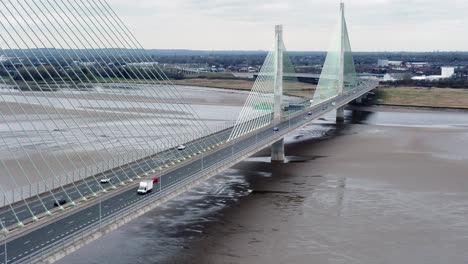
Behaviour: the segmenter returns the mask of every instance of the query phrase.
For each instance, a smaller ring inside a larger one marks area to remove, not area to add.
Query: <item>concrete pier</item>
[[[284,143],[284,139],[281,139],[273,144],[271,150],[271,161],[274,162],[284,162],[285,158]]]
[[[344,107],[344,106],[337,109],[336,110],[336,122],[339,123],[344,123]]]

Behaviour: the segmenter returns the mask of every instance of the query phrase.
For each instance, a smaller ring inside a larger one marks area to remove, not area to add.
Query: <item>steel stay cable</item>
[[[117,139],[117,137],[114,133],[112,128],[108,126],[107,121],[106,123],[104,119],[103,121],[104,125],[109,128],[109,130]],[[126,176],[128,179],[129,177],[126,171],[121,167],[119,162],[117,162],[117,163]],[[94,95],[91,92],[91,95],[99,105],[101,107],[102,107],[99,100],[95,99]],[[115,175],[116,173],[114,168],[110,166],[110,171]],[[99,126],[97,126],[101,131],[104,135],[105,134],[103,129]],[[108,142],[116,149],[117,149],[112,141]],[[111,156],[113,162],[115,161],[115,157],[111,154],[110,156]],[[87,112],[86,106],[82,108],[89,114],[88,110]],[[76,109],[71,101],[69,101],[75,110]],[[108,116],[111,121],[113,119],[107,114],[109,113],[105,112]],[[116,176],[117,179],[122,183],[122,182],[119,177]],[[72,79],[67,73],[68,78],[72,81]],[[67,100],[69,100],[66,95],[62,92]],[[123,144],[122,147],[127,151],[128,151]],[[88,125],[87,125],[90,130],[92,128]],[[98,153],[100,151],[95,148],[95,149]],[[61,57],[66,61],[66,60],[62,55]],[[68,66],[71,67],[71,65],[67,63]],[[79,80],[83,83],[80,77]],[[111,181],[110,184],[114,187]],[[102,156],[100,157],[104,160],[105,160]],[[80,128],[78,123],[77,126]],[[103,147],[106,149],[104,144]],[[29,4],[27,5],[31,8]],[[65,69],[61,68],[63,69],[66,73]],[[118,128],[117,124],[115,126]],[[74,85],[76,86],[75,82]],[[135,170],[134,173],[136,174]],[[51,42],[50,39],[49,42]],[[85,134],[84,131],[83,134]],[[63,78],[62,79],[64,82]],[[131,145],[130,141],[129,142]]]
[[[123,37],[124,41],[130,40],[136,47],[143,48],[142,46],[134,36],[132,33],[106,1],[104,0],[104,4],[99,0],[98,1],[104,8],[110,16],[114,21],[116,23],[109,23],[112,25],[117,24],[122,31],[127,33],[126,36],[130,36],[128,38],[124,38]],[[158,76],[160,76],[161,80],[157,79],[162,85],[162,81],[172,89],[177,98],[182,98],[175,88],[171,81],[167,77],[164,72],[156,65],[155,67],[153,64],[153,68],[157,69]],[[197,120],[201,120],[200,116],[198,115],[197,111],[195,111],[191,105],[185,105],[184,103],[183,107],[184,106],[190,110],[192,114],[194,114],[197,118]],[[139,49],[135,50],[145,57],[145,59],[148,59],[148,56],[146,52],[143,52]],[[214,134],[215,139],[215,143],[218,142],[222,142]],[[207,126],[205,123],[200,121],[201,122],[197,122],[206,128]],[[98,9],[102,11],[99,6],[98,5]]]
[[[62,8],[56,3],[56,4],[61,11],[67,18],[69,20],[71,20],[66,12],[64,12]],[[73,24],[74,26],[80,34],[83,34],[81,31],[79,31],[77,27]],[[58,16],[64,21],[65,21],[61,15]],[[89,37],[90,39],[94,39],[90,34]],[[96,60],[94,56],[95,55],[91,55],[91,56]],[[99,73],[104,80],[106,79]],[[83,35],[83,39],[85,39],[87,38]],[[81,41],[80,42],[83,46],[83,43]],[[115,74],[112,69],[110,70]],[[53,8],[55,9],[56,8],[52,6],[52,8]],[[67,9],[70,13],[71,11]],[[134,129],[138,131],[140,131],[136,129],[136,128]],[[48,1],[50,5],[50,3],[48,0],[47,3]],[[67,23],[66,23],[64,24],[69,24]],[[87,46],[85,45],[84,45],[85,47]],[[110,59],[109,56],[108,58]],[[144,118],[143,120],[145,120]],[[129,132],[131,132],[130,130]],[[106,82],[107,84],[107,81]]]
[[[97,16],[102,20],[102,24],[96,19],[97,23],[100,24],[107,26],[109,30],[104,31],[109,35],[109,39],[112,39],[114,43],[118,42],[107,32],[112,32],[117,39],[121,46],[125,46],[124,42],[128,44],[127,40],[130,36],[123,37],[116,29],[113,23],[107,18],[107,24],[102,15],[103,13],[99,6],[95,6],[102,12],[100,13],[97,12],[96,8],[87,9],[92,15],[92,11],[96,12]],[[154,79],[158,80],[160,82],[159,78],[156,77],[153,72],[148,73],[147,71],[143,71],[144,75],[139,69],[136,69],[140,75],[144,78]],[[136,61],[139,60],[134,56],[132,52],[129,52],[130,56]],[[92,24],[96,27],[99,33],[102,33],[92,20],[90,20]],[[197,129],[196,124],[189,118],[189,123],[195,124],[194,128]],[[184,111],[179,104],[174,104],[182,111]],[[194,133],[188,129],[188,134],[192,135]],[[152,90],[153,89],[149,89],[150,95]],[[152,97],[156,100],[159,97]],[[205,148],[210,147],[210,146],[205,145]],[[133,70],[130,66],[130,69],[133,73]],[[91,3],[87,0],[86,1],[91,5]],[[82,11],[82,7],[78,5]],[[121,49],[118,44],[116,46]],[[116,31],[120,34],[116,34],[115,33]],[[117,35],[121,36],[119,39]],[[110,27],[113,26],[114,30]],[[76,4],[76,0],[72,0],[75,2]],[[163,89],[164,92],[167,89]],[[94,14],[92,17],[95,18]],[[185,128],[185,126],[182,127]],[[177,96],[176,99],[177,101]]]

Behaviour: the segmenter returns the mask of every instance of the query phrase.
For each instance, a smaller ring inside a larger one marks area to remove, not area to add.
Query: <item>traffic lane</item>
[[[131,163],[111,170],[105,173],[100,173],[80,184],[67,187],[64,193],[61,189],[60,192],[53,192],[53,197],[52,195],[42,199],[42,203],[39,199],[34,202],[28,204],[33,214],[38,215],[54,208],[55,196],[58,200],[63,199],[66,195],[70,196],[71,200],[77,200],[82,198],[82,195],[84,195],[100,191],[102,188],[99,184],[98,180],[104,178],[117,179],[119,183],[131,178],[133,178],[140,174],[142,174],[153,169],[149,164],[154,165],[154,163],[150,163],[150,160],[144,159],[135,164]],[[31,213],[27,206],[25,204],[15,207],[14,210],[20,220],[23,221],[32,217]],[[14,217],[13,211],[10,209],[0,213],[0,220],[3,220],[8,226],[17,222],[16,217]],[[225,138],[227,138],[231,131],[224,131],[221,135]],[[200,143],[190,143],[191,147],[197,147]],[[169,150],[170,153],[177,153],[173,150]]]
[[[121,206],[120,200],[121,201],[123,201],[123,199],[119,199],[118,203],[117,201],[117,197],[116,199],[109,199],[108,202],[103,203],[104,208],[101,208],[102,211],[104,211],[104,214],[107,214],[107,210],[113,210],[111,209],[117,206]],[[64,236],[75,230],[76,226],[70,226],[70,224],[76,223],[78,226],[79,222],[70,221],[65,229],[61,230],[54,230],[55,234],[54,235],[58,233],[62,233],[60,235],[55,238],[59,238],[62,236]],[[89,220],[87,224],[83,224],[77,227],[82,228],[84,227],[88,224],[93,223],[92,219],[91,219],[77,215],[82,221],[86,221]],[[31,243],[32,240],[28,240],[25,242],[21,241],[25,245]],[[46,242],[40,241],[43,243],[54,242],[53,238],[50,240],[44,241]],[[108,204],[111,203],[116,206],[107,208],[109,206],[105,205]],[[176,172],[176,171],[171,174],[181,175],[181,172]],[[37,244],[37,238],[34,243],[30,245]],[[30,251],[26,249],[26,250],[22,252],[28,252]],[[169,177],[174,177],[174,175],[169,175]],[[64,221],[68,221],[70,219],[64,219]],[[135,194],[135,191],[132,191],[133,195]],[[58,225],[60,225],[60,222],[58,222]],[[87,212],[83,212],[82,214],[86,213]],[[92,215],[92,212],[91,214],[88,215]],[[25,249],[24,247],[21,248]],[[62,231],[64,232],[59,232]],[[32,250],[34,249],[29,249]]]
[[[83,210],[63,219],[58,220],[51,225],[35,231],[27,235],[8,243],[8,254],[12,259],[16,257],[20,258],[22,254],[31,254],[43,247],[61,238],[78,232],[82,229],[90,225],[99,221],[99,204]],[[135,190],[130,190],[118,195],[113,199],[106,200],[101,203],[101,213],[103,217],[115,212],[120,209],[121,210],[137,202],[145,197],[137,195]],[[10,248],[17,250],[16,254]]]
[[[102,190],[101,186],[93,184],[100,178],[106,178],[117,179],[120,183],[139,174],[142,174],[152,169],[148,164],[155,165],[154,162],[150,163],[154,159],[149,160],[145,159],[136,164],[127,166],[127,169],[119,169],[121,170],[112,169],[106,173],[99,174],[85,183],[82,183],[78,185],[73,185],[65,188],[65,192],[61,191],[55,193],[47,198],[43,198],[41,203],[39,199],[34,202],[28,204],[33,214],[38,215],[46,211],[54,208],[53,204],[57,198],[57,200],[63,199],[64,196],[70,196],[71,200],[76,200],[81,199],[83,194],[84,195]],[[21,222],[32,217],[29,208],[24,204],[19,207],[13,208]],[[8,226],[17,222],[16,218],[11,209],[5,211],[0,214],[0,220],[3,220]],[[227,139],[228,131],[223,132],[223,137]],[[42,208],[43,210],[34,209],[32,208]],[[171,153],[175,153],[172,149]],[[91,186],[95,186],[95,188],[89,187]],[[190,145],[197,145],[195,143]],[[55,200],[53,196],[57,197]]]
[[[232,152],[231,148],[229,147],[228,147],[213,153],[203,158],[203,161],[204,167],[208,167],[219,162],[220,161],[225,157],[231,156]]]
[[[43,237],[42,234],[38,235],[34,234],[39,232],[31,233],[31,237],[27,236],[17,241],[15,239],[16,245],[9,243],[10,246],[13,246],[23,252],[28,253],[28,252],[32,253],[38,246],[32,247],[40,242],[41,243],[40,247],[52,242],[56,239],[60,238],[66,235],[70,234],[78,228],[82,228],[98,220],[92,217],[96,214],[96,207],[94,206],[88,209],[61,220],[55,222],[53,226],[56,229],[51,229],[47,230],[47,234],[51,234],[55,235],[55,239],[50,237],[50,235]],[[102,202],[101,212],[104,216],[114,212],[114,211],[124,207],[121,205],[127,201],[127,206],[138,201],[140,196],[137,196],[135,190],[129,190],[129,191]],[[177,179],[185,178],[196,173],[198,169],[201,170],[201,164],[195,164],[198,162],[195,162],[190,166],[180,168],[162,177],[162,179],[167,178],[179,178]],[[80,219],[79,221],[71,220],[69,218],[76,218]],[[28,244],[32,246],[29,249],[25,246]],[[172,185],[175,182],[171,182],[168,186]],[[60,226],[59,230],[55,227]]]
[[[197,160],[183,167],[178,168],[175,170],[171,172],[160,177],[161,185],[164,189],[170,186],[175,183],[175,179],[179,178],[182,175],[192,175],[201,171],[202,167],[202,162],[201,160]]]
[[[94,206],[68,217],[55,222],[52,228],[40,232],[36,232],[29,234],[19,241],[15,240],[16,244],[8,244],[9,248],[13,246],[20,251],[17,252],[33,253],[37,246],[33,246],[40,244],[39,248],[53,242],[58,239],[66,235],[70,235],[75,231],[80,232],[78,230],[98,221],[96,214],[98,207]],[[158,190],[143,196],[136,195],[136,190],[129,190],[110,199],[106,200],[101,203],[101,214],[105,216],[132,205],[142,199],[148,199],[151,195],[155,194]],[[182,175],[186,177],[195,173],[197,169],[201,170],[201,164],[193,164],[193,165],[168,174],[168,177],[173,177]],[[47,230],[47,234],[52,234],[56,237],[43,236]],[[16,255],[10,251],[9,254]],[[163,178],[167,178],[165,174]],[[167,185],[168,187],[174,183]],[[22,255],[20,253],[16,256]],[[29,247],[26,245],[32,245]]]

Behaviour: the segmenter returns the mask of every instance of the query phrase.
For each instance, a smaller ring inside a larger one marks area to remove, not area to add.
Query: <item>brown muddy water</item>
[[[347,112],[347,124],[337,127],[333,122],[333,114],[297,131],[288,136],[286,150],[289,161],[284,164],[270,164],[267,150],[262,152],[160,208],[128,224],[122,228],[57,262],[63,264],[106,263],[293,263],[357,263],[409,263],[413,264],[468,263],[468,112],[433,112],[379,108],[369,112]]]

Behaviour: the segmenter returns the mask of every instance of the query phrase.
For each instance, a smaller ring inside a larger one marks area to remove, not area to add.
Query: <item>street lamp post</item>
[[[102,224],[102,216],[101,218],[102,214],[101,208],[102,200],[100,196],[99,201],[99,228],[100,232],[102,229],[101,222]]]
[[[0,221],[2,225],[3,229],[3,236],[4,242],[3,244],[4,248],[3,252],[4,250],[5,260],[5,264],[9,263],[8,262],[7,247],[7,240],[6,236],[8,231],[7,230],[5,227],[5,221]]]

